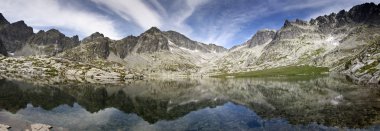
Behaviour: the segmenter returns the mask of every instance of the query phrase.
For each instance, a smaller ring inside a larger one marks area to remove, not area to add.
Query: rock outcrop
[[[225,47],[214,45],[216,44],[209,44],[209,45],[194,41],[183,35],[177,32],[173,31],[168,31],[166,32],[162,32],[166,35],[165,36],[169,38],[171,42],[180,47],[186,48],[192,50],[197,50],[203,52],[209,53],[210,52],[224,52],[228,49],[223,48]]]
[[[4,26],[10,24],[5,18],[2,14],[1,12],[0,15],[0,29]]]
[[[157,28],[156,27],[152,27],[152,28],[148,30],[139,36],[137,43],[132,52],[135,53],[151,53],[160,51],[165,50],[169,50],[169,42],[162,32]]]
[[[55,56],[56,55],[68,49],[78,46],[80,42],[78,36],[74,36],[70,38],[66,36],[57,30],[56,29],[52,29],[47,31],[46,32],[42,30],[40,31],[36,34],[30,37],[27,41],[25,46],[19,50],[15,51],[15,55],[20,56],[41,55]]]
[[[276,34],[276,31],[274,30],[261,30],[259,31],[249,40],[244,44],[247,44],[249,48],[250,48],[254,47],[258,45],[262,45],[266,43],[268,43],[272,41]]]
[[[336,66],[335,70],[343,73],[350,77],[351,80],[357,83],[362,84],[380,84],[380,37],[378,37],[378,38],[372,41],[371,44],[362,51],[357,55],[351,58],[352,59],[337,67]]]
[[[17,50],[21,49],[26,43],[28,39],[29,38],[34,35],[33,30],[32,28],[26,25],[24,21],[20,21],[10,24],[6,23],[8,22],[2,22],[5,23],[0,29],[0,38],[5,46],[8,52],[14,52]]]
[[[82,62],[87,62],[97,60],[103,60],[107,59],[110,53],[110,46],[109,46],[112,41],[108,37],[104,37],[104,35],[97,32],[86,38],[85,37],[80,46],[67,50],[61,54],[57,56],[62,57],[75,61]]]
[[[112,44],[111,49],[113,52],[117,52],[116,53],[119,57],[123,59],[128,55],[133,54],[133,51],[138,42],[138,37],[134,36],[129,36],[127,37],[126,37],[121,40],[117,41]]]

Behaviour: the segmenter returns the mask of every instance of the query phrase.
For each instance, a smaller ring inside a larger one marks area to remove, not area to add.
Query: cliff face
[[[194,41],[179,33],[174,31],[166,31],[168,32],[164,32],[165,36],[169,38],[171,42],[180,47],[186,48],[192,50],[196,50],[207,53],[213,52],[217,52],[218,53],[228,51],[224,47],[215,45],[216,44],[209,44],[209,45]]]
[[[162,32],[157,28],[156,27],[152,27],[152,28],[148,30],[139,36],[137,43],[132,52],[135,53],[144,53],[148,52],[149,53],[156,52],[164,50],[169,50],[169,42]]]
[[[57,49],[56,48],[57,52],[62,52],[63,50],[71,48],[76,46],[80,44],[78,36],[74,36],[70,38],[66,36],[57,30],[56,29],[52,29],[45,32],[46,31],[41,31],[39,32],[35,35],[28,39],[27,43],[32,44],[45,46],[48,45],[55,45]]]
[[[68,37],[67,37],[56,29],[52,29],[45,32],[46,31],[40,31],[36,34],[32,36],[26,41],[26,45],[21,48],[21,49],[16,51],[14,55],[20,56],[41,55],[55,56],[56,55],[68,49],[72,48],[80,44],[78,36]]]
[[[82,62],[87,62],[95,60],[106,60],[110,53],[110,46],[109,46],[112,41],[108,37],[104,37],[104,35],[97,32],[88,37],[84,38],[80,46],[78,46],[74,48],[66,50],[62,53],[57,56],[60,57],[66,58],[70,60]]]
[[[5,18],[2,14],[1,12],[0,14],[0,28],[1,28],[6,25],[10,24]]]
[[[15,51],[20,49],[25,45],[28,38],[34,35],[33,30],[33,29],[25,24],[24,21],[20,21],[10,24],[5,19],[1,20],[3,18],[4,18],[0,13],[0,36],[0,38],[8,51],[11,52],[15,52]]]
[[[262,45],[271,41],[272,41],[276,34],[275,30],[261,30],[259,31],[249,40],[244,44],[247,44],[249,48],[250,48],[254,47],[258,45]]]

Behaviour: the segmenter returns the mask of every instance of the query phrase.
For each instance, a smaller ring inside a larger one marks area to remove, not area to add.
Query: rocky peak
[[[291,22],[289,20],[285,20],[283,27],[286,28],[286,27],[290,27],[291,26]]]
[[[367,3],[363,4],[355,6],[348,11],[348,13],[352,20],[356,22],[375,22],[373,21],[379,22],[380,16],[380,6],[377,5],[373,3]]]
[[[2,27],[2,26],[10,24],[5,18],[2,14],[1,12],[0,14],[0,27]]]
[[[96,32],[87,37],[83,39],[83,42],[86,43],[92,41],[96,40],[94,39],[104,38],[106,37],[102,34],[98,32]]]
[[[195,41],[194,41],[190,39],[184,35],[175,31],[168,31],[164,32],[165,36],[169,38],[171,42],[175,43],[173,44],[180,46],[178,47],[183,47],[192,50],[196,50],[207,53],[212,52],[222,52],[227,51],[227,49],[221,46],[218,46],[214,44],[206,44]]]
[[[54,34],[59,35],[61,34],[59,30],[55,29],[51,29],[46,32],[46,33],[50,34]]]
[[[132,53],[134,49],[137,44],[139,38],[135,36],[134,36],[131,35],[126,37],[121,40],[117,41],[111,45],[111,48],[113,52],[116,52],[117,56],[118,54],[120,58],[124,58],[128,55]]]
[[[151,27],[151,28],[144,32],[144,34],[154,34],[161,33],[161,30],[156,27]]]
[[[168,40],[167,37],[164,36],[163,32],[161,32],[157,27],[153,27],[151,28],[139,36],[138,39],[137,43],[134,49],[133,48],[133,52],[138,53],[156,52],[158,51],[165,50],[169,50]]]
[[[208,44],[207,46],[210,51],[219,53],[224,52],[225,52],[229,49],[227,49],[222,46],[221,46],[214,44],[210,43],[212,44]]]
[[[167,36],[170,40],[172,42],[177,45],[177,46],[186,48],[192,50],[198,50],[204,52],[208,52],[208,49],[203,46],[197,42],[190,39],[184,35],[180,33],[173,31],[167,31],[166,33],[165,31],[165,36]],[[203,44],[206,46],[208,45]]]
[[[294,21],[285,20],[285,22],[283,28],[294,27],[294,25],[299,25],[306,26],[309,24],[307,23],[309,22],[305,21],[299,19],[297,19]]]
[[[53,56],[65,50],[66,49],[72,48],[78,45],[79,45],[79,41],[78,36],[71,37],[71,38],[66,36],[59,31],[55,29],[51,29],[47,31],[46,32],[42,30],[40,31],[36,34],[28,39],[27,43],[31,45],[44,46],[46,47],[42,53],[41,51],[42,54],[49,55]]]
[[[42,45],[46,45],[57,44],[63,46],[74,46],[78,44],[79,44],[79,39],[78,41],[77,36],[71,37],[73,38],[67,37],[62,33],[56,29],[51,29],[45,32],[44,30],[40,31],[34,36],[29,39],[28,43],[31,44]]]
[[[332,13],[329,15],[320,16],[315,19],[311,19],[310,22],[313,25],[318,25],[318,26],[322,32],[327,33],[331,30],[331,28],[360,23],[370,24],[375,23],[380,23],[380,6],[373,3],[367,3],[355,6],[348,11],[342,10],[337,13]]]
[[[29,37],[33,36],[34,35],[33,30],[33,28],[26,25],[24,21],[19,21],[14,23],[5,25],[1,28],[0,29],[0,39],[2,39],[3,43],[7,50],[11,52],[15,52],[16,50],[21,49],[24,44],[25,46],[25,44]]]
[[[307,21],[299,20],[301,19],[296,19],[295,23],[299,25],[303,25],[305,26],[309,23]]]
[[[272,30],[259,30],[251,39],[246,42],[246,44],[247,44],[249,48],[251,48],[255,46],[264,44],[269,41],[273,39],[274,39],[275,35],[276,35],[276,31]],[[289,21],[284,22],[287,24],[289,24]]]

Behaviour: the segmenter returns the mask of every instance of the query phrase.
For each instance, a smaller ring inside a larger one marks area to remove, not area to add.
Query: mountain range
[[[280,30],[263,29],[256,32],[251,39],[242,44],[229,49],[213,44],[206,44],[192,40],[184,35],[174,31],[162,31],[154,26],[138,36],[128,36],[120,40],[113,40],[97,32],[81,40],[77,36],[69,37],[54,29],[34,33],[32,28],[21,21],[10,23],[0,13],[0,54],[11,57],[23,57],[44,56],[48,58],[60,58],[75,62],[88,63],[99,61],[111,62],[120,64],[127,70],[148,76],[206,76],[224,73],[245,72],[288,66],[309,65],[319,67],[328,67],[331,72],[343,73],[356,82],[366,84],[378,84],[380,80],[380,50],[378,50],[380,42],[380,4],[366,3],[352,7],[348,12],[344,10],[315,18],[307,21],[297,19],[293,21],[286,20]]]

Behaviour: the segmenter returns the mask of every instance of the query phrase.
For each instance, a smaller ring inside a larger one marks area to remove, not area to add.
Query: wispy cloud
[[[132,21],[134,22],[142,28],[144,29],[148,29],[153,26],[161,27],[162,23],[161,17],[158,15],[156,11],[152,9],[140,0],[122,0],[124,1],[116,0],[106,0],[108,1],[102,0],[91,0],[94,2],[101,5],[105,6],[113,11],[119,15],[124,19],[128,21]]]
[[[64,6],[60,4],[58,0],[32,0],[28,1],[22,0],[1,0],[0,8],[0,12],[3,12],[6,17],[12,21],[25,20],[29,26],[41,27],[46,26],[60,28],[74,32],[78,33],[83,36],[86,36],[98,31],[103,33],[112,38],[117,39],[122,37],[119,35],[117,30],[115,29],[113,21],[108,18],[104,16],[73,7]]]
[[[122,1],[118,0],[110,0],[106,1],[102,0],[90,0],[99,5],[107,8],[111,11],[117,14],[125,20],[129,22],[133,22],[134,23],[144,30],[148,29],[153,26],[158,27],[165,30],[174,30],[188,34],[192,32],[192,28],[185,23],[188,17],[190,17],[196,9],[199,6],[208,2],[210,0],[189,0],[175,1],[171,1],[171,3],[164,3],[166,7],[162,5],[161,1],[157,0],[151,0],[147,1],[139,0],[126,0]]]

